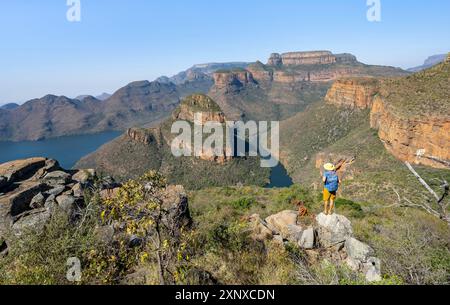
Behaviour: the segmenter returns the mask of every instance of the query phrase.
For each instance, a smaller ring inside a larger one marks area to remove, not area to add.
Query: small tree
[[[183,228],[175,227],[169,219],[170,210],[163,205],[162,194],[167,185],[165,178],[153,170],[137,180],[130,180],[122,186],[115,197],[104,200],[104,209],[100,216],[105,224],[111,224],[123,231],[123,239],[120,245],[131,248],[138,248],[138,258],[142,262],[153,257],[156,261],[157,266],[159,283],[163,285],[176,282],[177,278],[177,270],[173,271],[174,266],[177,266],[176,262],[184,259],[185,244],[180,240],[183,233]]]
[[[441,182],[442,194],[439,196],[428,184],[416,171],[409,162],[405,162],[405,164],[412,174],[417,178],[420,183],[431,195],[432,199],[423,201],[416,203],[405,197],[401,198],[398,192],[394,189],[394,191],[398,198],[398,202],[393,206],[399,206],[417,208],[425,210],[428,213],[442,220],[447,222],[450,227],[450,216],[448,212],[449,200],[448,201],[449,189],[450,189],[449,184],[444,178],[439,182]]]

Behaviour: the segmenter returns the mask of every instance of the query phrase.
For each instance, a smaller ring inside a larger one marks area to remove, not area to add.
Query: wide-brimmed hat
[[[331,163],[328,163],[324,165],[324,169],[328,171],[333,171],[337,168],[334,167],[336,166]]]

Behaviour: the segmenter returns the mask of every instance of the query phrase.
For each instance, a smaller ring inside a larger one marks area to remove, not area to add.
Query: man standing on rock
[[[322,178],[324,185],[323,195],[324,205],[324,215],[331,215],[333,212],[336,198],[336,194],[339,188],[340,181],[338,176],[336,172],[336,168],[332,163],[328,163],[324,165],[325,172]]]

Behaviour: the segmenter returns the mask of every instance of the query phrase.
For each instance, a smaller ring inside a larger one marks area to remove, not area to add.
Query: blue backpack
[[[336,192],[339,188],[339,178],[335,171],[329,171],[325,173],[326,180],[325,184],[325,188],[330,192]]]

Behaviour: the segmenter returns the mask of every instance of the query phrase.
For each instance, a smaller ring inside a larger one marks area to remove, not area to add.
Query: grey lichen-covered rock
[[[64,192],[66,187],[63,185],[59,185],[54,188],[48,191],[47,192],[48,195],[52,195],[57,196]]]
[[[331,247],[341,243],[345,243],[348,238],[352,237],[353,233],[351,223],[346,217],[338,214],[328,215],[321,213],[316,218],[318,226],[318,235],[319,243],[324,247]]]
[[[51,214],[48,210],[44,208],[45,209],[39,209],[34,211],[29,215],[25,216],[21,218],[13,224],[12,229],[13,235],[20,236],[24,233],[28,231],[33,231],[40,232],[44,226],[50,218]]]
[[[38,193],[37,195],[32,198],[30,205],[31,208],[34,209],[40,208],[44,207],[45,202],[45,198],[43,194],[42,193]]]
[[[113,226],[112,225],[109,225],[105,226],[99,226],[95,228],[95,234],[98,240],[99,241],[104,244],[107,245],[113,242],[115,231]]]
[[[70,214],[73,210],[75,206],[75,204],[77,200],[76,198],[70,195],[63,195],[56,197],[56,202],[58,203],[58,207],[63,211],[68,214]]]
[[[381,271],[381,262],[378,258],[372,257],[368,259],[368,260],[363,266],[363,270],[365,274],[366,280],[369,282],[377,282],[382,280]]]
[[[83,169],[85,170],[80,170],[72,176],[72,180],[76,181],[82,184],[85,184],[96,175],[96,174],[95,170],[91,169]]]
[[[71,177],[70,174],[67,173],[63,171],[56,171],[48,173],[44,176],[43,181],[51,185],[63,185],[69,182]]]
[[[81,183],[76,183],[72,188],[72,194],[76,197],[83,197],[84,195],[84,189]]]
[[[345,248],[347,255],[355,260],[358,260],[363,262],[367,261],[369,257],[373,256],[374,252],[374,251],[371,247],[366,244],[361,242],[355,238],[351,237],[352,238],[347,239],[345,243]]]
[[[314,228],[311,227],[303,231],[300,239],[298,243],[301,248],[306,249],[312,249],[314,248],[315,240],[315,235]]]
[[[374,250],[366,244],[354,238],[351,223],[346,217],[338,214],[330,215],[319,214],[316,218],[316,222],[309,224],[306,229],[296,223],[298,222],[303,223],[301,219],[297,217],[297,211],[284,211],[268,217],[263,222],[258,215],[253,215],[248,218],[253,232],[253,239],[265,242],[264,241],[272,240],[281,246],[285,245],[285,241],[297,244],[301,248],[303,249],[309,258],[313,258],[316,263],[322,257],[325,259],[331,259],[334,263],[339,264],[345,263],[351,270],[363,274],[368,282],[375,282],[381,280],[381,264],[380,260],[374,257]]]

